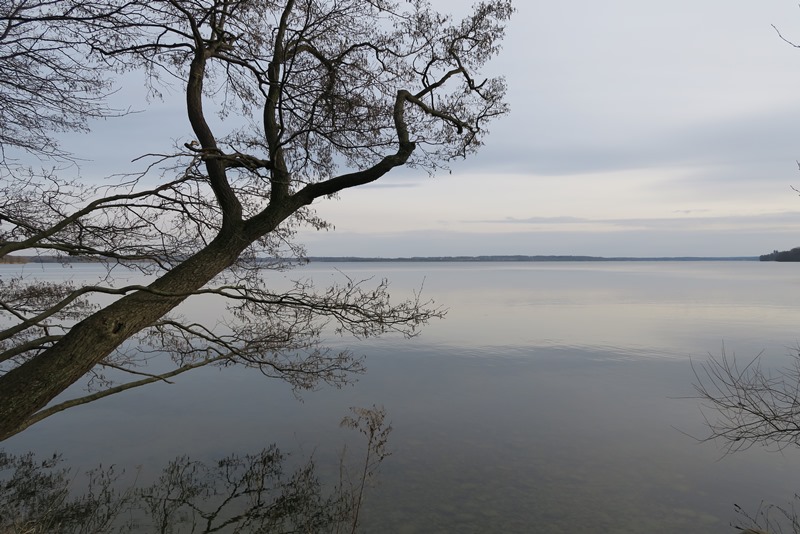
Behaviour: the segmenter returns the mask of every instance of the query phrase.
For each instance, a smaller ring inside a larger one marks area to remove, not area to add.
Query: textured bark
[[[221,235],[202,250],[151,284],[148,291],[141,290],[124,297],[87,318],[71,329],[58,344],[20,366],[0,377],[0,440],[15,434],[26,419],[87,373],[129,337],[151,324],[178,305],[192,292],[200,288],[234,262],[251,242],[242,236]]]

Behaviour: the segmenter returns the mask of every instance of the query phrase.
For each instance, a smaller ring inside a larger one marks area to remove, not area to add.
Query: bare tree
[[[694,386],[699,398],[707,406],[704,415],[710,433],[706,440],[720,441],[728,452],[746,449],[756,444],[779,449],[800,444],[800,357],[792,358],[792,366],[774,370],[762,366],[761,354],[742,363],[734,357],[728,357],[724,350],[720,357],[710,356],[706,363],[693,367],[696,380]]]
[[[505,24],[513,10],[508,0],[487,0],[461,21],[436,12],[426,1],[392,2],[385,0],[116,0],[99,2],[42,2],[27,12],[27,19],[57,20],[70,41],[63,58],[76,59],[105,74],[141,70],[154,94],[166,84],[182,84],[190,134],[172,150],[146,156],[146,170],[111,184],[90,186],[65,180],[53,173],[15,172],[6,179],[0,192],[0,257],[26,251],[104,262],[110,273],[105,282],[80,288],[18,279],[0,280],[0,311],[6,326],[0,336],[0,438],[7,437],[61,409],[148,382],[165,380],[201,365],[239,363],[291,381],[296,387],[308,387],[321,380],[339,383],[360,365],[350,354],[324,350],[320,335],[326,322],[342,331],[365,337],[391,331],[414,335],[418,326],[444,312],[416,299],[391,305],[385,281],[373,289],[356,279],[322,290],[301,279],[290,291],[271,291],[267,267],[284,267],[288,261],[268,263],[263,258],[298,258],[303,250],[291,240],[298,226],[327,227],[309,207],[313,201],[377,180],[399,166],[408,166],[430,172],[473,153],[480,145],[488,121],[506,112],[503,78],[478,78],[481,67],[498,51]],[[83,377],[103,378],[103,369],[134,373],[133,382],[110,385],[81,399],[47,407],[52,398]],[[170,313],[181,303],[207,295],[223,300],[228,319],[218,325],[198,324]],[[137,360],[166,354],[173,359],[174,370],[152,376],[137,368]],[[116,285],[112,279],[117,265],[137,269],[152,278],[146,285]],[[226,133],[212,130],[207,113],[214,107],[231,127]],[[100,294],[119,298],[99,310],[92,298]],[[3,19],[14,22],[16,16],[10,8]]]

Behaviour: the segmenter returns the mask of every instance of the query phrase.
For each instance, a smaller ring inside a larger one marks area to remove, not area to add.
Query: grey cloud
[[[589,224],[641,229],[683,229],[694,229],[713,226],[723,227],[742,226],[755,227],[785,227],[789,225],[800,227],[800,211],[776,213],[733,216],[712,216],[661,218],[621,218],[605,219],[599,218],[557,217],[505,218],[502,219],[462,221],[466,224],[487,223],[491,224],[534,225],[551,225],[555,227],[560,225]]]
[[[412,182],[412,181],[400,183],[396,182],[390,182],[384,183],[377,181],[372,183],[361,186],[360,185],[361,189],[388,189],[415,188],[424,185],[424,183],[418,181]]]
[[[562,175],[688,166],[729,167],[735,171],[726,175],[715,175],[720,179],[753,179],[755,175],[771,175],[773,167],[785,168],[800,157],[800,147],[796,141],[800,136],[800,108],[771,111],[685,125],[661,130],[649,127],[623,135],[605,136],[601,127],[594,132],[578,132],[570,138],[555,140],[549,138],[546,131],[537,132],[534,126],[532,135],[520,135],[521,131],[531,132],[530,127],[524,129],[511,121],[492,135],[481,153],[466,165],[455,166],[457,170],[472,170],[478,168],[495,172],[526,172],[542,175],[558,176]]]
[[[532,217],[520,219],[521,218],[508,217],[501,219],[462,221],[464,223],[505,223],[516,224],[520,223],[531,224],[572,224],[579,223],[594,222],[593,220],[579,217],[561,216],[556,217]]]

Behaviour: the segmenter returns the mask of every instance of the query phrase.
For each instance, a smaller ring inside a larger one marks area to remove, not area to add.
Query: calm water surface
[[[300,403],[286,385],[246,369],[204,370],[183,376],[173,385],[153,385],[58,415],[3,444],[11,452],[61,453],[78,468],[111,463],[140,467],[141,477],[155,476],[168,460],[185,453],[202,460],[255,451],[273,442],[300,455],[314,454],[322,469],[335,467],[337,452],[347,436],[337,425],[349,406],[384,405],[392,422],[391,455],[384,463],[378,486],[369,490],[364,512],[366,532],[529,532],[558,533],[631,532],[733,532],[734,503],[755,511],[761,501],[787,503],[800,487],[800,451],[773,453],[758,448],[726,457],[713,443],[700,443],[688,436],[705,434],[698,403],[692,399],[692,361],[699,362],[723,349],[745,359],[763,351],[769,365],[782,365],[798,343],[800,271],[797,265],[753,262],[624,262],[616,263],[420,263],[313,264],[291,272],[275,274],[277,286],[290,277],[310,277],[322,283],[339,277],[338,270],[356,279],[388,277],[398,298],[416,289],[450,310],[446,319],[433,323],[416,339],[331,340],[366,356],[368,371],[351,387],[307,392]],[[96,267],[83,265],[67,268],[27,265],[27,276],[87,278]],[[186,311],[211,317],[220,312],[209,302]],[[12,266],[0,266],[0,274],[13,273]]]

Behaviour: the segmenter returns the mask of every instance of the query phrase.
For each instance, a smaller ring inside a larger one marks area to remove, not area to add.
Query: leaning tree
[[[208,365],[241,364],[287,380],[300,389],[323,381],[339,383],[360,368],[360,360],[345,352],[326,350],[320,336],[326,324],[361,337],[394,331],[413,336],[418,326],[443,312],[417,298],[390,304],[385,281],[372,288],[354,279],[320,289],[301,279],[288,289],[275,290],[268,273],[303,254],[292,238],[298,226],[327,227],[310,208],[312,202],[379,179],[397,167],[407,166],[429,172],[476,152],[490,120],[506,112],[504,79],[480,76],[480,69],[496,54],[512,9],[510,0],[481,1],[461,21],[435,11],[426,0],[395,2],[384,0],[0,0],[0,69],[16,78],[0,82],[1,148],[64,156],[49,133],[90,126],[86,118],[119,113],[107,100],[115,80],[143,74],[150,97],[177,84],[185,94],[187,136],[159,154],[143,155],[141,172],[94,184],[62,178],[57,170],[36,171],[4,155],[0,199],[0,259],[35,254],[103,263],[109,274],[103,281],[83,286],[4,276],[0,281],[0,438],[5,438],[62,409]],[[182,317],[175,308],[183,301],[213,297],[225,302],[225,319],[209,325]],[[88,377],[99,388],[73,400],[50,402],[70,385]],[[114,283],[117,266],[141,271],[148,283]],[[155,357],[171,362],[172,368],[149,373],[140,363]],[[98,295],[116,299],[98,307]]]

